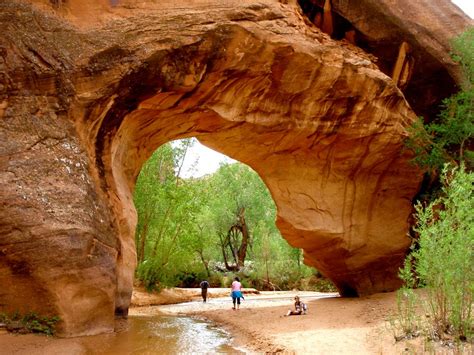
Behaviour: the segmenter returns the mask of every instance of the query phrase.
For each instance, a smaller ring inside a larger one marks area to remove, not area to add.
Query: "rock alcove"
[[[0,26],[4,30],[0,42],[1,191],[0,228],[0,311],[29,311],[60,316],[62,336],[86,335],[113,330],[114,314],[126,314],[130,300],[136,256],[133,237],[137,218],[131,195],[140,168],[153,151],[163,143],[185,137],[196,137],[204,144],[252,167],[267,185],[278,208],[277,225],[290,244],[304,249],[305,261],[333,280],[343,295],[355,296],[398,288],[397,270],[411,241],[407,236],[413,198],[418,191],[422,174],[409,163],[410,153],[402,148],[407,128],[416,117],[398,86],[374,64],[373,57],[347,41],[337,42],[306,21],[296,2],[287,4],[276,1],[164,1],[118,2],[72,1],[58,2],[9,0],[0,4]],[[439,54],[445,55],[445,39],[460,31],[461,23],[434,38]],[[469,22],[443,1],[435,1],[431,13],[439,6]],[[456,66],[445,58],[450,71],[449,82],[456,81]],[[429,111],[432,103],[442,97],[430,95],[421,109]],[[384,10],[376,9],[383,22]]]

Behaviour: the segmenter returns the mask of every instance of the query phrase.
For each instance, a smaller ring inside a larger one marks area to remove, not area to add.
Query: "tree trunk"
[[[244,266],[247,250],[249,243],[250,238],[248,228],[246,224],[244,213],[245,213],[245,209],[241,208],[239,215],[239,220],[240,228],[242,235],[242,240],[241,245],[238,252],[238,264],[239,268]]]
[[[138,263],[142,263],[144,261],[145,253],[146,240],[147,240],[149,226],[152,218],[153,217],[153,213],[155,206],[153,206],[146,214],[144,220],[143,227],[140,234],[139,241],[138,255],[137,260],[138,258]]]
[[[221,247],[224,260],[225,266],[227,270],[230,270],[230,266],[229,266],[225,249],[226,247],[226,243],[222,235],[223,234],[219,234],[220,242]]]
[[[204,257],[203,250],[199,250],[198,253],[202,262],[204,266],[208,277],[212,277],[211,276],[209,268],[208,263],[205,259]]]

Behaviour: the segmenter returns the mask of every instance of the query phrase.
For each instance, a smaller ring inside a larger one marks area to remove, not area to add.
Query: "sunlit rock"
[[[373,63],[375,57],[348,43],[332,40],[304,17],[295,2],[289,1],[192,1],[21,1],[8,0],[0,3],[0,172],[1,189],[0,232],[0,311],[30,311],[62,317],[61,335],[70,336],[112,331],[114,314],[127,315],[136,263],[134,233],[137,218],[131,195],[141,166],[158,146],[173,139],[195,136],[205,144],[256,169],[269,188],[278,208],[277,226],[292,245],[305,249],[305,260],[335,282],[343,295],[361,295],[398,288],[397,270],[411,241],[407,238],[413,199],[419,188],[422,173],[408,163],[411,153],[402,148],[407,128],[416,117],[396,84]],[[435,85],[453,84],[441,74]],[[392,14],[378,9],[381,23]],[[346,14],[335,0],[331,10]],[[448,56],[445,39],[439,53]],[[395,44],[394,63],[398,56],[399,43]],[[423,60],[415,62],[415,68],[424,68]],[[371,30],[354,23],[357,31]],[[332,31],[338,30],[336,17]],[[352,43],[358,42],[354,31]]]

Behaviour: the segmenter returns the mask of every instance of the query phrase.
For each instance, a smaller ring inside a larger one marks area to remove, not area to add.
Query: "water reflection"
[[[224,331],[213,326],[208,322],[198,319],[189,317],[169,316],[154,316],[150,317],[140,316],[130,316],[127,325],[127,329],[121,332],[109,335],[100,349],[94,349],[93,353],[108,354],[169,354],[196,353],[200,354],[221,353],[238,353],[241,352],[230,346],[230,336]]]

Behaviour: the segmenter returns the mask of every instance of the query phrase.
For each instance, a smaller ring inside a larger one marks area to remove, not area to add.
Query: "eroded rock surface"
[[[358,295],[395,289],[399,284],[396,274],[410,241],[407,236],[413,196],[417,193],[421,175],[408,161],[410,153],[402,149],[407,127],[416,117],[397,85],[372,62],[373,56],[350,44],[334,41],[306,21],[295,3],[283,4],[277,1],[163,1],[158,4],[151,1],[98,2],[92,1],[51,2],[39,0],[30,3],[11,0],[0,3],[0,150],[0,285],[0,311],[29,310],[62,317],[61,334],[67,336],[113,331],[113,314],[126,314],[130,300],[135,262],[134,231],[137,218],[131,195],[140,168],[153,151],[168,140],[195,136],[203,143],[253,167],[267,184],[278,207],[278,226],[289,243],[305,250],[305,260],[333,280],[344,295]]]
[[[438,112],[441,100],[457,91],[457,86],[462,79],[460,69],[450,56],[450,40],[474,24],[472,20],[450,1],[440,0],[400,0],[396,2],[389,0],[368,0],[358,1],[336,0],[298,0],[306,16],[310,21],[324,30],[323,23],[324,17],[332,17],[333,24],[330,34],[333,38],[349,40],[375,56],[376,62],[381,71],[392,77],[396,76],[399,85],[411,106],[417,114],[429,119]],[[331,3],[331,13],[324,15],[324,7]],[[397,63],[400,52],[404,52],[402,61]]]

